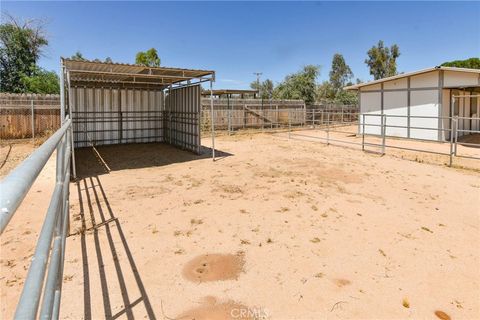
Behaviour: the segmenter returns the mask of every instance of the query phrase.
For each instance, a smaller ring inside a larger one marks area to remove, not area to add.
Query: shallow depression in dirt
[[[233,280],[238,278],[243,269],[244,263],[245,263],[243,255],[239,254],[236,255],[232,254],[204,254],[196,257],[186,264],[183,270],[183,276],[188,280],[196,282],[221,281],[222,280]]]

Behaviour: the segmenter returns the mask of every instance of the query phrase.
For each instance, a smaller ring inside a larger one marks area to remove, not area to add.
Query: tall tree
[[[250,85],[251,89],[258,90],[260,94],[260,97],[264,99],[271,99],[273,95],[274,87],[273,81],[269,79],[265,80],[259,84],[258,85],[257,81],[253,81]]]
[[[144,52],[140,51],[136,55],[135,63],[141,65],[153,67],[157,67],[160,66],[161,59],[159,57],[156,48],[152,48]]]
[[[442,63],[441,66],[452,67],[466,68],[475,69],[480,69],[480,58],[473,58],[473,57],[468,59],[462,60],[456,60]]]
[[[329,76],[330,82],[336,94],[343,90],[343,88],[353,77],[353,73],[350,68],[346,63],[344,58],[342,54],[336,53],[333,55],[331,70]]]
[[[25,92],[26,88],[22,78],[34,75],[36,64],[42,53],[43,48],[48,45],[44,29],[44,23],[39,20],[28,20],[24,22],[20,22],[11,16],[4,14],[4,22],[0,26],[0,91],[18,93]]]
[[[316,65],[307,65],[301,70],[296,73],[291,74],[286,76],[282,82],[278,84],[274,91],[274,97],[282,99],[301,99],[305,101],[305,103],[310,104],[315,101],[316,93],[316,81],[320,73],[320,67]]]
[[[372,47],[367,53],[368,57],[364,62],[370,67],[370,74],[373,75],[375,80],[395,75],[397,74],[396,60],[400,55],[399,47],[395,44],[390,47],[385,47],[383,42],[384,41],[380,40],[377,45]]]

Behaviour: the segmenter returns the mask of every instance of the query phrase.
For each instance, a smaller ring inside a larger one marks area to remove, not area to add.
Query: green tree
[[[480,58],[473,58],[473,57],[468,59],[462,60],[456,60],[442,63],[441,66],[450,67],[468,68],[473,69],[480,69]]]
[[[347,83],[349,81],[353,78],[353,74],[350,68],[346,63],[344,58],[341,54],[335,53],[333,57],[332,62],[331,70],[329,76],[330,82],[334,90],[336,95],[343,90],[343,88]]]
[[[35,71],[36,64],[42,53],[43,48],[48,44],[44,30],[44,24],[38,20],[28,20],[22,23],[10,16],[5,15],[5,21],[0,26],[0,91],[19,93],[25,92],[25,83],[21,80],[25,77],[32,76]]]
[[[141,51],[136,54],[135,64],[153,67],[159,67],[160,65],[161,60],[158,55],[157,51],[154,47],[144,52]]]
[[[332,102],[335,100],[336,94],[335,90],[332,84],[328,81],[324,81],[319,85],[317,86],[316,93],[316,101],[327,101]]]
[[[370,74],[373,75],[375,80],[395,75],[397,75],[396,60],[400,55],[399,47],[395,44],[389,48],[384,46],[383,40],[380,40],[377,45],[372,47],[367,53],[368,57],[364,62],[370,67]]]
[[[286,76],[284,80],[278,84],[273,93],[273,97],[281,99],[300,99],[304,100],[306,104],[312,104],[315,100],[317,87],[316,82],[320,72],[320,67],[315,65],[308,65],[303,67],[303,69],[295,73]]]
[[[60,92],[59,79],[58,75],[54,72],[45,70],[40,68],[36,68],[34,72],[31,76],[23,76],[22,81],[25,88],[25,92],[31,93],[46,94],[57,94]]]
[[[348,91],[341,89],[337,91],[334,87],[332,83],[328,81],[325,81],[317,87],[316,94],[316,101],[336,103],[347,105],[352,105],[358,103],[358,98],[356,93]],[[352,83],[347,83],[344,85],[349,85]]]
[[[270,99],[273,97],[274,85],[272,80],[268,79],[265,80],[259,84],[258,85],[257,81],[253,81],[250,85],[251,89],[258,90],[262,99]]]

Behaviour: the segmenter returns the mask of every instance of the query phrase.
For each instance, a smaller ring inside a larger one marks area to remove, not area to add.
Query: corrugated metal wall
[[[156,142],[163,142],[163,115],[164,111],[163,92],[159,90],[92,88],[75,87],[70,89],[75,147],[83,147],[92,145],[101,145],[127,143]]]
[[[200,154],[200,116],[201,104],[200,97],[201,89],[199,84],[192,86],[168,90],[165,101],[166,106],[165,119],[165,141],[168,143],[183,149],[189,150]]]
[[[103,145],[128,143],[165,142],[180,148],[198,153],[200,152],[200,112],[201,108],[200,97],[200,85],[195,85],[174,89],[167,91],[164,106],[164,93],[160,90],[94,88],[74,87],[70,89],[75,147],[84,147],[92,145]]]

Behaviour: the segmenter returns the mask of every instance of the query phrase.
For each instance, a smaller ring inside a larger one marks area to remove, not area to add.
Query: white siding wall
[[[480,84],[480,75],[477,73],[455,72],[456,71],[445,71],[444,74],[444,86],[448,87],[457,86],[461,87],[462,86],[475,86]]]
[[[439,79],[439,71],[434,71],[426,73],[418,75],[412,76],[411,77],[410,84],[411,88],[427,88],[438,87]]]
[[[362,90],[360,97],[361,113],[365,115],[365,134],[381,134],[380,126],[367,126],[370,124],[377,125],[381,125],[381,116],[370,116],[373,115],[381,115],[381,92],[363,92]],[[363,124],[363,116],[360,120],[361,124]],[[360,126],[360,134],[362,131],[363,126]]]
[[[421,91],[411,91],[411,102],[410,113],[411,117],[410,122],[411,127],[426,128],[431,128],[434,130],[418,129],[410,128],[410,134],[411,138],[434,140],[438,140],[438,123],[438,118],[414,118],[414,116],[439,117],[438,90],[423,90]]]
[[[386,120],[387,126],[402,126],[406,128],[386,127],[386,135],[396,136],[401,137],[408,137],[408,131],[406,127],[408,126],[408,118],[407,120],[408,112],[407,104],[408,102],[408,91],[400,91],[384,92],[384,114],[387,115]],[[388,117],[388,115],[392,115],[392,117]],[[393,117],[395,116],[403,116],[401,117]]]
[[[438,119],[437,117],[450,117],[450,89],[444,89],[441,94],[441,104],[439,98],[438,86],[441,82],[439,69],[410,77],[410,137],[419,139],[436,140],[442,140],[449,139],[449,132],[437,129],[450,129],[450,119]],[[408,126],[408,81],[406,77],[394,80],[383,82],[383,113],[387,116],[387,125],[402,126]],[[381,125],[381,117],[371,115],[380,115],[382,111],[381,95],[382,83],[361,87],[360,94],[360,101],[361,113],[366,115],[365,122],[366,126],[365,133],[370,134],[381,134],[380,127],[371,127],[367,124]],[[480,75],[476,73],[449,71],[444,70],[443,87],[457,86],[461,87],[480,86]],[[458,117],[480,117],[480,100],[464,99],[457,99],[458,108],[456,108]],[[459,119],[459,128],[467,130],[480,130],[480,118],[479,120]],[[392,136],[408,137],[408,128],[386,128],[386,134]],[[464,94],[459,90],[453,90],[454,95]],[[405,118],[395,117],[388,117],[388,115],[394,115],[405,116]],[[362,118],[360,118],[360,134],[362,131]],[[459,132],[459,136],[469,133]],[[411,127],[424,128],[426,129],[415,129]],[[475,105],[471,107],[472,100]]]

